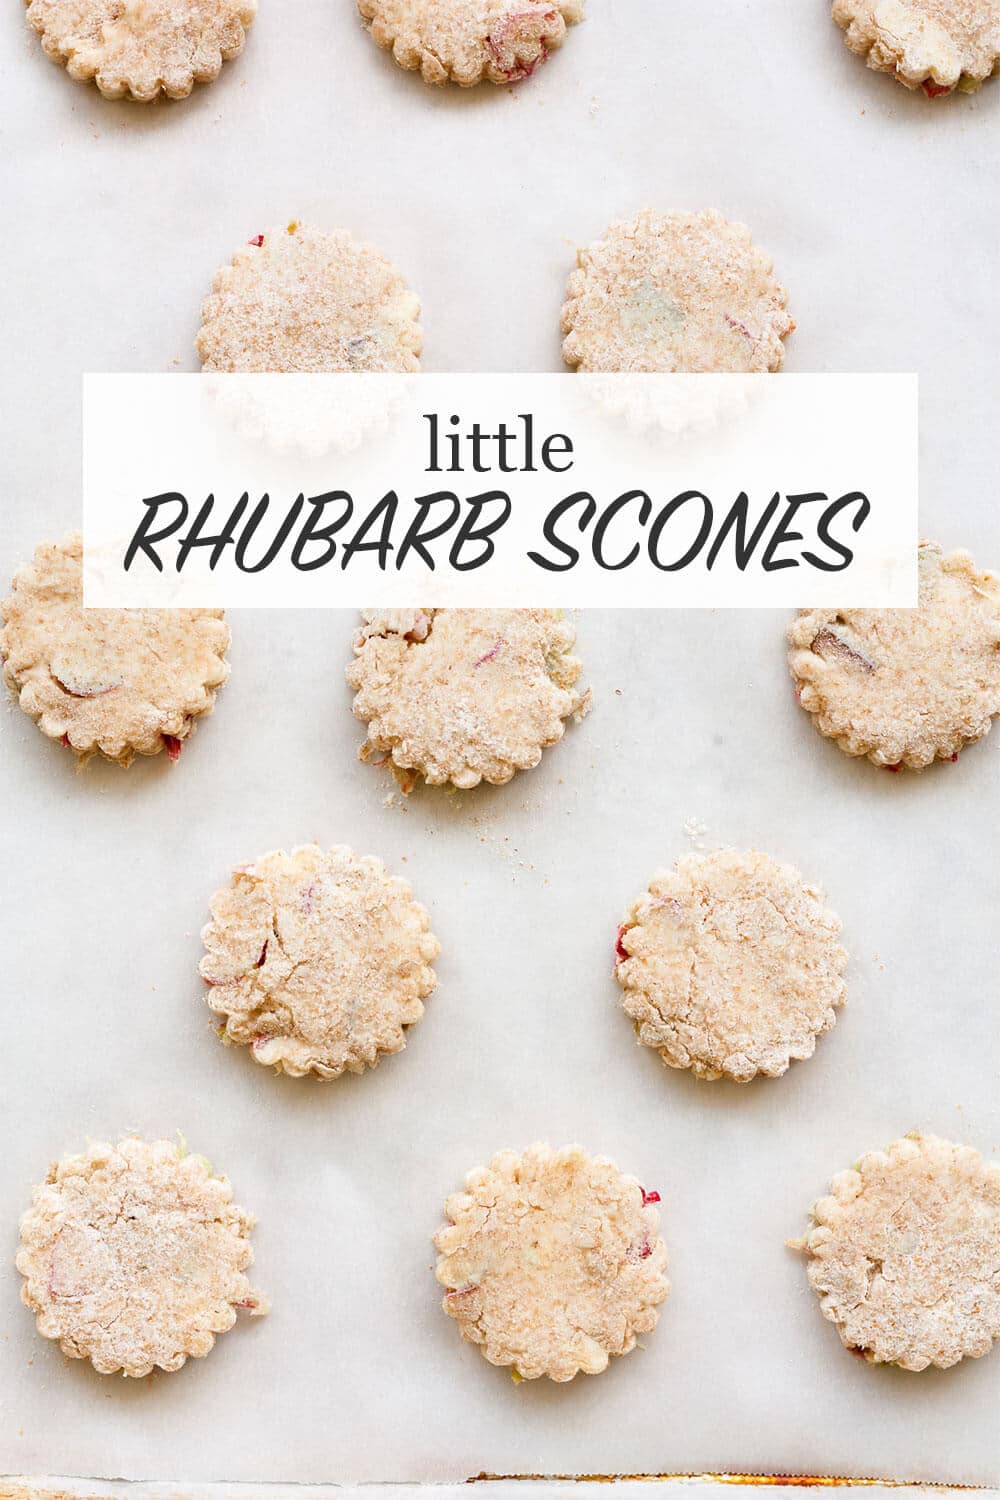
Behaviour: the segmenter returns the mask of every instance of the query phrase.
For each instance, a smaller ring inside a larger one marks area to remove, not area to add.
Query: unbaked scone
[[[404,791],[410,792],[419,773],[428,783],[472,788],[482,780],[499,785],[511,780],[516,771],[537,765],[544,749],[562,738],[566,718],[581,718],[590,707],[590,691],[575,688],[583,666],[571,653],[576,633],[558,611],[542,609],[366,610],[353,644],[355,659],[347,669],[348,684],[355,691],[354,714],[368,725],[367,738],[359,751],[360,759],[388,763]]]
[[[252,1289],[244,1272],[253,1259],[249,1236],[255,1220],[234,1202],[229,1180],[214,1174],[205,1158],[187,1154],[175,1143],[126,1137],[115,1146],[100,1143],[53,1165],[21,1221],[16,1266],[24,1278],[20,1296],[35,1314],[39,1333],[58,1341],[66,1356],[89,1359],[98,1373],[144,1377],[155,1368],[178,1370],[189,1357],[203,1357],[213,1346],[216,1334],[231,1329],[241,1308],[258,1315],[268,1311],[267,1299]]]
[[[851,756],[867,756],[876,766],[924,768],[936,759],[956,760],[961,748],[986,736],[1000,707],[1000,576],[978,570],[967,551],[944,553],[936,543],[923,542],[919,550],[919,603],[916,609],[876,610],[803,610],[788,629],[789,662],[799,704],[811,714],[816,728]]]
[[[196,346],[205,370],[220,372],[409,372],[418,370],[422,338],[419,300],[396,267],[374,246],[356,241],[346,230],[327,232],[294,222],[255,235],[214,278],[212,294],[205,300]]]
[[[27,21],[39,35],[45,52],[76,80],[94,81],[104,96],[115,99],[125,96],[147,103],[162,93],[177,100],[190,94],[195,82],[206,83],[219,76],[223,62],[236,57],[242,50],[257,9],[257,0],[27,0]]]
[[[845,31],[848,48],[865,58],[870,69],[891,74],[910,90],[921,88],[931,99],[958,91],[973,93],[996,71],[1000,60],[1000,0],[833,0],[833,18]]]
[[[818,1036],[832,1028],[845,996],[843,973],[848,957],[838,941],[841,923],[825,906],[819,888],[804,881],[797,870],[756,851],[725,850],[688,856],[653,877],[647,892],[634,903],[618,931],[615,974],[622,988],[622,1006],[633,1021],[640,1043],[658,1050],[667,1066],[690,1069],[702,1079],[747,1082],[758,1074],[775,1077],[785,1074],[792,1060],[811,1057]]]
[[[395,61],[405,69],[419,69],[425,82],[439,85],[451,80],[465,87],[487,80],[499,84],[519,82],[531,76],[565,38],[568,25],[583,20],[585,0],[460,0],[358,0],[358,9],[376,43],[391,50]]]
[[[841,1172],[832,1180],[830,1194],[813,1205],[811,1226],[804,1240],[789,1243],[809,1252],[808,1279],[820,1297],[823,1316],[834,1322],[845,1346],[874,1363],[892,1363],[916,1372],[932,1364],[945,1369],[963,1358],[985,1355],[1000,1335],[1000,1166],[985,1162],[975,1149],[950,1143],[936,1136],[915,1134],[864,1156],[853,1169]]]
[[[176,762],[199,717],[212,713],[217,690],[227,679],[230,632],[219,609],[83,609],[82,537],[74,532],[57,543],[40,544],[30,563],[15,575],[10,596],[0,603],[0,650],[5,680],[23,709],[50,738],[58,739],[84,761],[97,752],[127,767],[136,754],[153,756],[163,750]]]
[[[255,1061],[297,1077],[312,1073],[326,1079],[376,1066],[380,1056],[404,1049],[404,1029],[421,1019],[424,1001],[436,984],[431,964],[441,949],[429,929],[430,916],[401,878],[390,877],[379,858],[357,855],[344,845],[325,850],[312,845],[266,854],[252,864],[235,867],[231,884],[217,893],[210,904],[212,918],[202,932],[206,953],[199,966],[212,1010],[224,1017],[223,1039],[248,1046]]]
[[[795,328],[787,309],[787,293],[774,277],[771,258],[755,246],[745,225],[729,222],[715,211],[664,214],[646,210],[630,220],[611,224],[603,239],[578,252],[577,267],[569,277],[562,314],[563,358],[568,365],[593,373],[755,373],[779,370],[784,360],[784,340]]]
[[[465,1189],[445,1200],[447,1223],[435,1236],[438,1281],[447,1289],[442,1305],[468,1341],[479,1345],[491,1364],[513,1367],[514,1378],[569,1381],[579,1372],[593,1374],[605,1370],[611,1356],[626,1354],[635,1347],[637,1336],[653,1329],[669,1290],[666,1247],[658,1234],[657,1193],[646,1193],[634,1178],[625,1176],[605,1157],[589,1157],[576,1145],[558,1150],[536,1144],[520,1155],[508,1150],[495,1155],[487,1167],[468,1174]]]

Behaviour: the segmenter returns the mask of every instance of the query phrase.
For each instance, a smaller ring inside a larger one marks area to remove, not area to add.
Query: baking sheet
[[[991,1483],[1000,1479],[1000,1356],[921,1376],[870,1368],[845,1354],[784,1243],[832,1172],[914,1126],[998,1148],[995,808],[1000,787],[1000,737],[923,776],[885,776],[821,741],[794,705],[782,661],[782,614],[584,614],[578,628],[596,709],[533,773],[465,797],[419,791],[405,805],[383,776],[353,759],[360,737],[342,675],[353,620],[341,614],[233,615],[232,681],[178,765],[92,766],[82,775],[13,708],[1,714],[7,950],[0,1218],[0,1471],[205,1481],[458,1481],[473,1473],[808,1472]],[[184,105],[144,110],[106,103],[46,62],[14,2],[1,15],[5,288],[3,574],[78,515],[80,372],[196,367],[191,343],[213,271],[249,235],[292,216],[351,227],[391,252],[425,298],[427,369],[558,369],[558,308],[574,248],[638,206],[713,206],[751,223],[789,285],[799,329],[789,344],[789,369],[920,371],[924,531],[1000,566],[994,468],[997,87],[934,107],[866,71],[844,48],[821,0],[591,0],[591,17],[541,75],[521,90],[432,93],[377,52],[356,23],[352,0],[266,0],[245,57]],[[124,1129],[184,1136],[232,1176],[239,1199],[258,1214],[256,1274],[274,1313],[223,1338],[210,1358],[141,1383],[99,1377],[37,1337],[11,1265],[18,1216],[51,1157]],[[312,838],[375,851],[412,880],[443,944],[438,989],[404,1054],[330,1086],[273,1077],[214,1040],[196,968],[208,898],[234,862]],[[648,1345],[597,1379],[515,1385],[461,1340],[439,1308],[430,1242],[445,1194],[496,1149],[540,1138],[603,1150],[661,1194],[675,1290]],[[749,1089],[700,1085],[635,1046],[610,970],[618,916],[655,867],[701,843],[757,844],[824,883],[852,953],[849,1008],[813,1060]]]

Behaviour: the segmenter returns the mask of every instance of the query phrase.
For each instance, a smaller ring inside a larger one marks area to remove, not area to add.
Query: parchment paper
[[[0,1470],[188,1481],[456,1481],[475,1473],[795,1471],[989,1483],[1000,1479],[1000,1356],[918,1376],[869,1367],[845,1354],[784,1243],[833,1172],[915,1126],[997,1149],[997,819],[1000,737],[923,776],[887,776],[821,742],[793,701],[783,662],[782,614],[592,615],[579,620],[595,712],[529,775],[466,797],[417,792],[404,807],[384,776],[353,759],[360,736],[342,680],[352,622],[344,615],[233,615],[232,681],[178,765],[92,766],[82,775],[13,708],[1,715],[6,939],[0,1212]],[[347,0],[265,0],[245,57],[185,104],[148,110],[106,103],[46,61],[14,1],[3,10],[5,332],[4,577],[45,537],[78,520],[80,372],[196,367],[191,343],[213,272],[250,235],[293,216],[351,228],[393,254],[425,298],[427,369],[558,369],[558,310],[574,247],[640,206],[714,206],[751,224],[789,286],[799,328],[788,346],[790,369],[917,369],[923,378],[923,529],[1000,567],[995,491],[995,160],[1000,88],[932,105],[869,73],[846,51],[820,0],[599,0],[559,57],[520,91],[431,92],[373,48]],[[258,1214],[256,1277],[275,1303],[270,1318],[225,1335],[210,1358],[141,1384],[99,1377],[36,1336],[11,1264],[18,1216],[53,1156],[127,1129],[184,1136],[232,1176],[239,1199]],[[214,1040],[196,968],[207,901],[233,863],[311,838],[373,850],[412,880],[443,944],[438,988],[406,1051],[368,1075],[324,1086],[274,1077]],[[605,1151],[661,1194],[675,1290],[648,1345],[598,1379],[518,1385],[483,1361],[439,1310],[430,1242],[444,1196],[496,1149],[539,1138]],[[691,819],[707,825],[695,842],[758,844],[825,884],[852,955],[849,1008],[813,1058],[776,1083],[700,1086],[636,1047],[610,972],[615,923],[654,867],[692,848]]]

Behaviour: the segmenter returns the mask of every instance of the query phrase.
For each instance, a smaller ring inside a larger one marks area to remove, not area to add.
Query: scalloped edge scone
[[[832,17],[844,31],[848,49],[865,59],[870,69],[889,74],[910,90],[921,89],[931,99],[956,92],[974,93],[1000,66],[1000,0],[833,0]]]
[[[357,240],[346,230],[325,231],[295,221],[269,229],[249,240],[214,277],[213,289],[202,305],[202,324],[195,342],[205,371],[245,373],[294,372],[300,373],[349,372],[409,373],[418,370],[422,339],[419,299],[396,266],[375,246]]]
[[[569,276],[561,320],[564,363],[586,373],[760,373],[780,370],[784,359],[784,340],[796,327],[787,310],[787,291],[774,277],[771,257],[754,244],[748,227],[728,221],[715,211],[660,213],[646,209],[631,218],[611,224],[603,237],[577,253],[577,268]]]
[[[605,1370],[611,1357],[628,1354],[659,1319],[659,1306],[669,1295],[666,1248],[657,1233],[659,1193],[646,1193],[635,1178],[623,1175],[607,1157],[589,1157],[576,1145],[555,1150],[538,1143],[521,1154],[506,1150],[494,1156],[487,1167],[468,1173],[464,1189],[445,1200],[446,1223],[435,1236],[437,1280],[447,1289],[442,1304],[466,1340],[479,1346],[492,1365],[512,1366],[515,1379],[549,1378],[559,1383]]]
[[[833,1177],[829,1195],[818,1200],[811,1211],[812,1225],[804,1238],[788,1244],[809,1254],[808,1277],[825,1317],[835,1324],[844,1346],[871,1362],[895,1364],[909,1371],[950,1367],[966,1357],[977,1358],[987,1353],[1000,1333],[1000,1165],[985,1161],[977,1150],[916,1132],[862,1157],[855,1167]]]
[[[567,719],[580,720],[590,708],[591,691],[576,689],[583,665],[571,652],[576,632],[558,611],[541,609],[418,609],[362,611],[363,625],[354,635],[354,660],[347,668],[347,682],[355,693],[353,712],[367,724],[367,739],[358,752],[362,760],[388,764],[404,792],[410,792],[418,774],[430,784],[472,788],[480,783],[505,784],[518,771],[538,765],[544,749],[561,740]]]
[[[0,653],[6,682],[22,709],[49,738],[59,740],[84,762],[97,752],[126,768],[136,755],[153,756],[164,750],[176,762],[198,719],[212,713],[218,688],[227,680],[230,632],[221,609],[83,609],[82,536],[72,532],[57,543],[40,543],[31,562],[16,573],[9,596],[0,603]]]
[[[818,1037],[834,1027],[837,1008],[844,1004],[847,954],[839,942],[840,920],[826,907],[820,888],[804,880],[798,870],[757,851],[722,850],[683,857],[672,869],[656,872],[646,893],[632,905],[617,933],[615,974],[622,989],[622,1006],[633,1022],[639,1042],[658,1051],[664,1063],[710,1081],[724,1077],[744,1084],[759,1075],[781,1077],[793,1061],[812,1057]]]
[[[404,69],[419,69],[425,83],[439,85],[452,81],[466,88],[487,81],[497,84],[517,83],[531,77],[565,39],[568,27],[584,19],[584,0],[460,0],[357,0],[359,13],[378,46],[391,50],[395,61]]]
[[[189,96],[195,83],[209,83],[220,74],[223,63],[240,55],[257,11],[257,0],[27,0],[27,22],[39,36],[45,53],[78,81],[93,81],[106,98],[150,102],[162,94],[174,100]]]
[[[437,980],[430,965],[440,952],[426,908],[414,899],[408,882],[390,875],[376,856],[360,856],[345,845],[324,850],[314,844],[270,853],[234,869],[231,883],[211,900],[211,920],[202,931],[206,953],[199,966],[211,1009],[224,1018],[223,1040],[248,1046],[254,1061],[298,1078],[309,1073],[330,1080],[347,1071],[359,1073],[405,1048],[405,1029],[418,1021]]]
[[[146,1142],[131,1135],[113,1145],[98,1143],[53,1165],[22,1218],[16,1265],[22,1276],[21,1299],[35,1314],[39,1333],[58,1342],[67,1357],[89,1359],[98,1373],[143,1377],[156,1368],[177,1371],[189,1357],[201,1358],[212,1349],[217,1334],[232,1328],[242,1308],[257,1316],[268,1311],[267,1299],[252,1289],[244,1272],[254,1257],[248,1238],[255,1220],[234,1202],[229,1179],[214,1175],[207,1161],[166,1140]]]
[[[802,610],[788,629],[788,662],[800,705],[812,716],[815,727],[850,756],[864,756],[883,769],[924,768],[936,759],[956,761],[962,748],[985,737],[1000,709],[1000,576],[977,569],[968,551],[944,552],[936,543],[922,542],[919,549],[919,605],[913,609],[879,610]]]

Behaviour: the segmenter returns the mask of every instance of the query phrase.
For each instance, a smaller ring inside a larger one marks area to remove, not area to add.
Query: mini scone
[[[346,230],[327,232],[294,222],[255,235],[215,276],[212,294],[205,300],[196,346],[205,370],[220,372],[409,372],[418,370],[422,338],[419,300],[395,266],[374,246],[356,241]]]
[[[640,1043],[658,1050],[667,1066],[690,1069],[701,1079],[747,1082],[760,1073],[774,1078],[786,1072],[792,1060],[811,1057],[818,1036],[831,1028],[845,997],[843,973],[848,957],[838,941],[841,923],[825,906],[821,892],[793,867],[756,852],[721,851],[687,856],[652,878],[648,891],[633,904],[618,932],[615,973],[622,988],[622,1006],[633,1021]]]
[[[417,1022],[436,981],[431,964],[441,949],[429,929],[430,917],[403,880],[389,876],[381,860],[338,845],[326,851],[310,844],[288,852],[276,851],[234,870],[231,885],[217,892],[211,903],[211,919],[202,934],[206,952],[200,966],[211,1008],[226,1019],[221,1033],[226,1041],[248,1046],[255,1061],[296,1077],[312,1073],[325,1079],[375,1066],[382,1055],[400,1052],[405,1046],[404,1028]]]
[[[189,1357],[202,1357],[212,1349],[216,1334],[231,1329],[241,1308],[258,1315],[268,1311],[267,1299],[252,1289],[244,1272],[253,1259],[249,1238],[254,1218],[234,1203],[230,1181],[214,1174],[204,1157],[187,1154],[170,1140],[147,1142],[130,1135],[113,1145],[96,1144],[53,1165],[22,1219],[16,1265],[24,1279],[20,1296],[36,1315],[39,1333],[58,1342],[66,1356],[89,1359],[98,1373],[143,1377],[155,1369],[178,1370]]]
[[[811,1225],[804,1239],[788,1243],[809,1253],[808,1278],[819,1297],[823,1315],[836,1325],[844,1346],[874,1363],[891,1363],[916,1372],[932,1365],[942,1368],[986,1354],[1000,1334],[1000,1166],[985,1162],[976,1150],[929,1135],[915,1134],[894,1142],[886,1151],[873,1151],[832,1180],[830,1194],[813,1205]]]
[[[754,245],[747,227],[729,222],[715,211],[662,213],[645,210],[630,220],[613,223],[601,240],[578,252],[577,267],[569,277],[562,315],[563,359],[583,372],[752,373],[780,370],[784,357],[784,340],[795,326],[787,310],[787,293],[774,277],[771,258]]]
[[[45,52],[79,81],[94,81],[103,95],[114,100],[126,95],[146,103],[164,94],[177,100],[190,94],[195,82],[206,83],[219,76],[223,62],[236,57],[242,50],[257,9],[257,0],[27,0],[27,21],[39,35]]]
[[[974,93],[997,69],[1000,58],[1000,0],[833,0],[832,17],[846,32],[845,40],[851,51],[865,58],[870,69],[891,74],[909,90],[921,88],[931,99],[958,91]]]
[[[666,1247],[658,1235],[657,1192],[647,1192],[605,1157],[589,1157],[576,1145],[557,1150],[538,1144],[519,1155],[508,1150],[495,1155],[488,1166],[468,1174],[465,1189],[445,1200],[446,1225],[435,1234],[437,1280],[447,1289],[441,1306],[455,1319],[465,1340],[479,1345],[491,1364],[513,1367],[514,1378],[569,1381],[579,1372],[595,1374],[605,1370],[611,1356],[626,1354],[635,1347],[637,1336],[654,1329],[669,1288]]]
[[[40,544],[30,563],[15,575],[10,596],[0,603],[0,650],[5,680],[23,709],[50,738],[59,739],[84,761],[96,752],[127,767],[136,754],[153,756],[163,750],[176,762],[199,717],[212,713],[217,690],[227,679],[230,632],[219,609],[83,609],[81,535],[72,532],[57,543]]]
[[[410,791],[419,773],[429,783],[471,788],[483,780],[497,785],[509,781],[517,771],[538,765],[544,748],[560,740],[568,717],[582,718],[590,706],[590,691],[576,688],[583,666],[571,653],[575,638],[573,627],[554,610],[538,609],[366,610],[353,644],[355,658],[347,670],[348,683],[355,692],[354,713],[368,725],[367,739],[358,752],[361,760],[387,761],[404,791]]]
[[[812,715],[816,728],[851,756],[866,756],[879,767],[922,769],[937,759],[956,759],[962,747],[985,737],[1000,706],[1000,576],[978,570],[967,551],[944,553],[936,543],[922,542],[919,551],[919,605],[914,609],[880,610],[803,610],[788,629],[790,668],[800,705]]]
[[[450,80],[467,87],[487,80],[499,85],[528,79],[564,40],[568,25],[583,20],[585,0],[451,0],[358,0],[358,9],[376,43],[391,50],[395,61],[405,69],[420,69],[424,82],[440,85]]]

